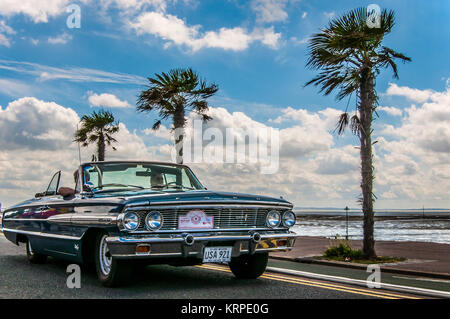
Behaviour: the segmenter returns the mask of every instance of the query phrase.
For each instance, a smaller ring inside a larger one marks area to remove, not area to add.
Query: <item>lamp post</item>
[[[348,206],[345,207],[346,215],[346,239],[348,242],[348,210],[349,210]]]

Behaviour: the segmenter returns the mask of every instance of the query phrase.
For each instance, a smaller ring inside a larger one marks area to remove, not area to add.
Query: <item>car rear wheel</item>
[[[37,264],[41,264],[46,262],[48,256],[40,254],[34,252],[31,244],[29,240],[27,240],[26,245],[27,258],[30,263]]]
[[[132,273],[132,268],[130,263],[126,261],[116,259],[111,256],[106,240],[108,236],[106,233],[100,233],[96,239],[95,262],[97,275],[99,280],[104,286],[109,287],[115,287],[127,284],[130,281]]]
[[[237,278],[244,279],[254,279],[262,275],[266,268],[268,260],[268,253],[259,253],[252,255],[244,255],[231,259],[229,266],[232,272]]]

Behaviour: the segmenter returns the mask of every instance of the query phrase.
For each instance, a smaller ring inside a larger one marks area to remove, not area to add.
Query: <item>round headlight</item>
[[[280,224],[281,218],[281,217],[278,211],[272,210],[274,211],[270,211],[267,215],[266,220],[268,226],[273,228],[278,226]]]
[[[157,211],[153,211],[148,214],[147,215],[145,220],[146,226],[148,230],[156,230],[162,227],[163,221],[162,215]]]
[[[123,225],[126,230],[131,230],[129,231],[135,230],[138,228],[139,224],[139,219],[138,215],[132,212],[129,212],[125,214],[123,220]]]
[[[296,218],[295,214],[292,211],[288,211],[283,214],[283,225],[286,227],[291,227],[295,225]]]

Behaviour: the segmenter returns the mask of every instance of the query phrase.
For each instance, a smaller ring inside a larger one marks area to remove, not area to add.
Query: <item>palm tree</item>
[[[361,174],[362,178],[361,186],[362,192],[361,204],[364,215],[364,229],[363,252],[365,258],[376,258],[376,253],[374,247],[374,217],[373,206],[374,198],[373,189],[374,169],[373,164],[372,145],[377,142],[371,142],[373,114],[376,110],[378,100],[375,88],[375,79],[382,69],[391,67],[394,77],[398,79],[397,66],[394,60],[399,59],[404,62],[412,60],[404,55],[382,45],[383,37],[392,31],[394,24],[394,11],[383,10],[379,16],[379,27],[371,28],[367,22],[371,13],[364,8],[358,8],[330,21],[328,26],[309,40],[308,50],[309,56],[307,67],[321,72],[304,86],[313,84],[320,87],[320,91],[327,95],[337,89],[337,99],[341,100],[349,95],[349,102],[352,95],[355,91],[357,102],[354,115],[349,118],[347,110],[340,116],[336,128],[338,134],[342,134],[348,125],[360,141]]]
[[[151,129],[158,130],[163,120],[171,118],[173,126],[174,137],[177,156],[177,163],[183,163],[183,146],[184,130],[186,123],[186,119],[185,115],[187,111],[192,111],[200,115],[203,121],[207,121],[213,119],[206,114],[209,109],[207,99],[215,94],[218,90],[218,86],[214,83],[209,85],[198,77],[200,76],[190,68],[186,69],[172,69],[167,73],[155,74],[155,78],[148,78],[150,84],[148,89],[141,92],[137,102],[137,110],[141,112],[154,110],[159,112],[159,117],[153,125]]]
[[[112,113],[108,111],[101,110],[98,112],[94,111],[91,115],[84,115],[81,119],[81,128],[77,129],[74,142],[82,143],[82,147],[86,147],[90,144],[95,143],[97,144],[97,158],[100,162],[105,160],[105,151],[106,145],[111,146],[112,143],[117,141],[112,135],[117,133],[119,130],[119,126]],[[113,151],[117,149],[112,146]]]

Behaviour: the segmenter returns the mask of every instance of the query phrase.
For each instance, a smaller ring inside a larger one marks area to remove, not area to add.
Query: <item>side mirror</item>
[[[63,198],[73,197],[75,194],[75,190],[71,188],[65,187],[61,187],[60,189],[59,187],[58,194],[62,196],[63,196]]]
[[[90,184],[88,183],[90,182],[86,183],[83,185],[83,189],[84,191],[92,193],[93,191],[93,187],[92,183]]]

